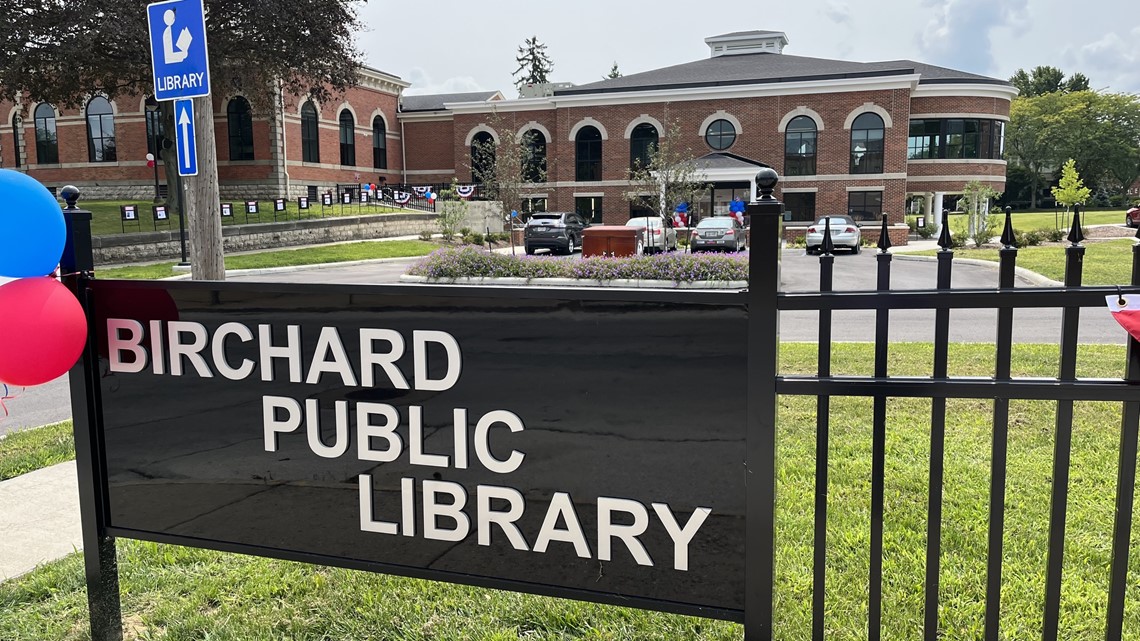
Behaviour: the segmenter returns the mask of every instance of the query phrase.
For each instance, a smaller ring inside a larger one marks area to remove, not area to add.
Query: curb
[[[679,282],[664,280],[638,280],[618,279],[607,281],[588,281],[580,279],[558,278],[538,278],[532,279],[509,277],[465,277],[450,279],[432,279],[427,277],[410,275],[401,275],[399,280],[403,283],[446,285],[513,286],[614,288],[641,289],[710,289],[714,290],[747,289],[748,281],[703,281]]]
[[[1016,275],[1036,286],[1043,287],[1064,287],[1063,283],[1052,280],[1038,273],[1019,266],[1015,270]],[[979,266],[997,271],[1001,268],[999,262],[967,258],[955,258],[954,263]],[[895,255],[895,259],[925,262],[936,262],[938,258],[930,256],[920,256],[908,255],[900,253]]]

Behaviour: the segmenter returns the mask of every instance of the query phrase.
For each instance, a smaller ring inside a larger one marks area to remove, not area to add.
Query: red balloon
[[[81,354],[87,339],[87,324],[83,310],[73,294],[64,286],[50,277],[36,277],[16,280],[0,286],[0,353],[0,380],[15,386],[33,386],[48,382],[67,372],[75,363]]]

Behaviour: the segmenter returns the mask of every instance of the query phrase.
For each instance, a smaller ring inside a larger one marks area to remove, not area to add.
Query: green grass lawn
[[[152,211],[153,202],[149,200],[139,201],[85,201],[81,199],[78,206],[92,212],[92,234],[96,236],[158,231],[176,231],[178,227],[177,216],[171,216],[168,221],[155,224]],[[361,206],[357,204],[342,206],[338,204],[323,209],[318,202],[312,204],[310,210],[300,211],[296,200],[288,200],[286,204],[286,211],[277,215],[277,219],[282,221],[314,218],[382,214],[405,211],[377,205]],[[273,200],[260,200],[260,215],[246,215],[243,201],[232,201],[234,213],[233,217],[220,217],[220,209],[212,213],[219,216],[224,226],[263,222],[274,222]],[[120,205],[133,205],[138,207],[139,222],[124,224],[121,220]]]
[[[1037,211],[1015,212],[1011,215],[1015,232],[1027,232],[1033,230],[1046,230],[1059,228],[1068,230],[1071,225],[1071,214],[1059,216],[1051,211]],[[1081,217],[1082,225],[1117,224],[1122,224],[1124,220],[1124,209],[1108,209],[1093,211],[1082,211]],[[993,236],[1000,236],[1004,229],[1004,212],[994,210],[996,226],[993,232]],[[950,218],[952,230],[960,227],[965,228],[965,215],[952,215]],[[908,222],[915,220],[917,216],[907,216]],[[932,222],[927,221],[928,228]],[[938,228],[935,224],[932,230]]]
[[[1129,239],[1087,243],[1083,266],[1083,285],[1121,285],[1130,284],[1134,242]],[[1017,257],[1017,265],[1038,273],[1055,281],[1063,282],[1065,265],[1065,247],[1059,245],[1020,248]],[[986,249],[959,248],[954,250],[956,257],[977,259],[998,262],[1000,249]],[[937,250],[929,250],[910,254],[934,256]]]
[[[72,425],[71,420],[35,429],[22,430],[10,433],[0,440],[0,481],[75,458],[72,434]]]
[[[121,541],[119,559],[128,638],[155,640],[338,639],[449,640],[740,640],[742,628],[728,623],[225,554],[143,542]],[[1061,618],[1062,639],[1103,639],[1120,428],[1120,403],[1077,403],[1075,413]],[[947,413],[941,591],[941,640],[981,639],[984,609],[992,401],[950,400]],[[1010,404],[1009,457],[1003,588],[1003,639],[1040,639],[1051,483],[1055,403],[1014,401]],[[921,639],[930,419],[930,400],[891,399],[888,412],[885,483],[883,639]],[[871,433],[871,401],[864,399],[834,398],[830,423],[826,638],[866,639]],[[776,608],[774,638],[789,641],[810,638],[816,402],[813,398],[781,397],[779,407]],[[81,556],[72,556],[0,585],[0,639],[45,641],[86,639],[86,605]],[[1120,377],[1124,367],[1123,347],[1082,344],[1077,361],[1080,377]],[[1017,345],[1012,358],[1013,376],[1051,376],[1057,372],[1058,348],[1054,345]],[[950,372],[959,376],[992,376],[995,348],[991,345],[950,345]],[[893,375],[929,375],[933,350],[930,344],[891,344],[890,358]],[[874,348],[868,344],[835,344],[832,354],[836,374],[871,374]],[[1124,638],[1140,640],[1140,554],[1132,553]],[[783,344],[780,370],[787,374],[812,372],[815,365],[815,345]],[[1140,519],[1133,518],[1133,547],[1140,543]]]
[[[437,243],[418,240],[395,240],[391,241],[361,242],[247,254],[225,257],[226,269],[258,269],[275,267],[319,264],[374,259],[425,256],[439,247]],[[174,269],[176,261],[162,263],[102,269],[96,271],[97,277],[111,279],[158,279],[171,277],[177,274]]]

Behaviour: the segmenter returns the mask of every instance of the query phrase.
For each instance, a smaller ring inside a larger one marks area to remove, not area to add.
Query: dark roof
[[[499,93],[498,91],[419,95],[403,95],[401,99],[401,108],[402,112],[426,111],[439,111],[445,109],[444,104],[446,103],[486,101]]]
[[[718,56],[673,66],[577,86],[571,89],[555,91],[557,96],[695,87],[726,86],[800,81],[893,76],[917,73],[921,75],[920,83],[964,81],[1008,85],[1006,81],[906,60],[866,63],[805,57],[767,52]]]
[[[759,168],[768,167],[768,165],[745,157],[730,153],[724,152],[713,152],[695,159],[696,166],[701,170],[718,169]]]

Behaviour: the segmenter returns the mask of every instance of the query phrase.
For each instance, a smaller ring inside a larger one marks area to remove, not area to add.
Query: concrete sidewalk
[[[74,461],[69,461],[0,482],[0,581],[15,577],[32,570],[39,564],[60,558],[82,548],[76,465]]]

